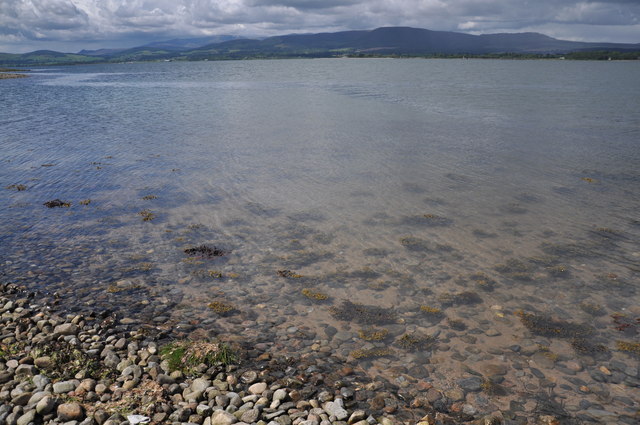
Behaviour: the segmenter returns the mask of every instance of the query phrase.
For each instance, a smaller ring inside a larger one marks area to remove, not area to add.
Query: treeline
[[[454,59],[517,59],[521,60],[542,59],[547,59],[588,60],[640,60],[640,51],[627,51],[623,52],[617,51],[582,51],[563,54],[557,54],[547,53],[543,54],[527,53],[500,53],[478,54],[446,54],[442,53],[424,54],[388,54],[390,55],[376,54],[357,53],[346,55],[352,58],[431,58]]]

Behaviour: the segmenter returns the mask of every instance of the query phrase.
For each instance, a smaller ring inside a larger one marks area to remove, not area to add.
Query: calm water
[[[136,64],[37,69],[30,78],[1,82],[0,141],[2,152],[0,210],[2,280],[19,281],[78,309],[110,308],[134,321],[168,327],[196,336],[221,336],[251,341],[268,350],[318,356],[318,364],[332,365],[332,354],[404,388],[414,387],[416,378],[450,390],[472,370],[503,386],[504,393],[470,392],[465,399],[482,411],[513,408],[510,400],[551,392],[571,414],[586,418],[632,416],[639,408],[638,374],[640,238],[640,68],[633,62],[429,60],[354,60],[349,59]],[[216,259],[189,258],[183,250],[203,243],[229,252]],[[388,310],[351,314],[344,300]],[[371,327],[386,335],[382,341],[364,341],[360,332]],[[216,301],[236,308],[220,317],[208,305]],[[72,204],[69,208],[46,208],[42,203],[57,198]],[[381,357],[353,359],[376,348]],[[309,299],[306,294],[326,294],[328,300]],[[153,220],[143,221],[143,210],[153,214]],[[283,269],[301,277],[278,276]]]

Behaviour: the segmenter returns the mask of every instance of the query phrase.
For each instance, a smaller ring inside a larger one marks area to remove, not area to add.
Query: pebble
[[[255,394],[258,395],[263,393],[267,388],[267,384],[263,382],[259,383],[256,383],[252,385],[248,388],[248,390],[251,394]]]
[[[481,390],[481,386],[483,382],[482,378],[476,377],[468,377],[470,378],[465,378],[457,380],[456,382],[460,387],[466,391],[475,392]]]

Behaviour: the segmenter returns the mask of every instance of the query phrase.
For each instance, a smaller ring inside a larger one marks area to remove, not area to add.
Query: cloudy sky
[[[486,33],[536,31],[558,38],[572,40],[640,43],[640,0],[364,0],[0,0],[0,52],[22,52],[45,49],[73,52],[86,48],[130,47],[164,39],[228,34],[251,37],[292,33],[337,31],[351,29],[371,29],[382,26],[409,26],[439,30],[457,31],[475,34]]]

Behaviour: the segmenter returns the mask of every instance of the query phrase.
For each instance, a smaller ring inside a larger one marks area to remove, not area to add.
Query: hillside
[[[106,49],[91,51],[82,51],[77,54],[42,51],[33,52],[21,55],[13,54],[0,54],[0,66],[16,66],[108,62],[175,60],[210,60],[256,58],[316,57],[330,57],[348,55],[398,55],[403,56],[494,55],[517,54],[548,55],[569,54],[573,52],[628,52],[622,57],[637,59],[640,51],[640,44],[591,43],[560,40],[537,33],[510,33],[478,35],[404,27],[387,27],[371,30],[310,34],[291,34],[261,39],[235,39],[231,36],[220,36],[216,38],[178,39],[156,42],[128,49]]]

